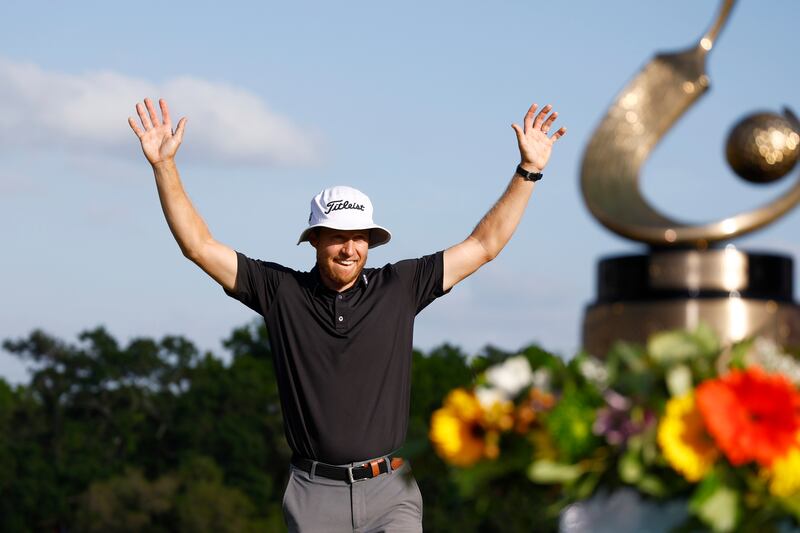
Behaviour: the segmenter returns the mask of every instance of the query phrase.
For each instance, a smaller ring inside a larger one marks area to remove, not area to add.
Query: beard
[[[335,258],[325,257],[325,258],[317,256],[317,262],[321,276],[328,279],[335,287],[344,287],[354,282],[360,274],[366,261],[366,257],[362,257],[349,268],[344,267],[335,262]]]

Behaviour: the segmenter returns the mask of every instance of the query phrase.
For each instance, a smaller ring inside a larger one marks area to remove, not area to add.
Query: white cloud
[[[160,84],[110,71],[70,74],[46,70],[34,64],[13,62],[0,56],[0,149],[19,147],[50,150],[58,148],[70,151],[100,151],[139,156],[137,142],[127,123],[127,116],[135,116],[134,105],[146,96],[153,98],[164,97],[170,104],[174,123],[181,116],[189,117],[183,151],[191,151],[193,160],[286,165],[311,163],[316,159],[318,135],[304,131],[289,119],[273,112],[259,96],[249,91],[226,84],[185,76],[177,77]]]

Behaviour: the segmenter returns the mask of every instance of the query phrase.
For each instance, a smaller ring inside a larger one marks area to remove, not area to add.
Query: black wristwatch
[[[535,182],[543,178],[543,174],[540,172],[529,172],[525,170],[519,165],[518,165],[515,172],[525,180]]]

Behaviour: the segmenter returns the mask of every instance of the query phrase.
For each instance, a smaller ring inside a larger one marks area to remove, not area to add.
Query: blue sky
[[[309,199],[324,186],[349,183],[372,197],[377,222],[393,231],[393,242],[369,253],[372,267],[442,249],[462,240],[503,191],[519,158],[511,122],[519,122],[530,102],[553,103],[569,133],[559,143],[514,238],[498,258],[423,312],[417,320],[415,345],[426,350],[447,340],[473,353],[488,343],[512,350],[533,341],[566,355],[576,351],[583,308],[593,298],[596,260],[604,255],[639,251],[642,247],[611,234],[592,219],[579,196],[578,171],[586,142],[617,92],[655,52],[688,47],[705,31],[719,4],[708,0],[573,2],[227,2],[224,8],[212,2],[2,2],[0,10],[0,229],[4,250],[0,268],[0,338],[18,338],[38,327],[69,341],[82,330],[103,324],[123,342],[137,336],[186,335],[202,348],[221,353],[220,339],[256,317],[181,256],[163,220],[151,172],[126,121],[138,99],[167,96],[174,117],[190,117],[178,162],[185,186],[216,238],[252,256],[307,270],[314,262],[311,248],[294,244],[306,220]],[[763,188],[740,182],[729,169],[722,154],[727,131],[743,115],[759,110],[779,111],[784,104],[800,111],[800,77],[795,56],[800,3],[794,0],[741,1],[708,60],[712,89],[668,135],[645,166],[642,189],[653,205],[677,218],[706,221],[754,207],[787,189],[793,177]],[[797,211],[768,228],[736,242],[741,248],[800,253]],[[0,375],[13,382],[25,379],[25,371],[13,358],[0,353]]]

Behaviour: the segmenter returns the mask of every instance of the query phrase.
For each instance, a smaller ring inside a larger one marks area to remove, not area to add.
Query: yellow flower
[[[462,388],[456,388],[449,393],[445,399],[444,404],[445,408],[449,408],[458,416],[466,421],[477,421],[481,419],[482,409],[477,397],[473,393]]]
[[[498,430],[502,432],[510,430],[514,424],[514,412],[515,408],[513,402],[506,399],[502,393],[495,395],[495,389],[479,388],[475,390],[475,395],[482,409],[481,421],[483,426],[488,430]]]
[[[480,423],[482,410],[477,398],[471,393],[461,388],[451,391],[445,399],[443,407],[435,411],[432,416],[429,437],[432,442],[437,453],[447,462],[462,467],[470,466],[486,455],[486,434]]]
[[[794,447],[785,455],[774,460],[770,468],[771,479],[769,489],[772,494],[781,497],[790,497],[800,492],[800,449]]]
[[[666,458],[670,465],[690,482],[697,482],[709,472],[717,458],[719,453],[705,430],[702,417],[695,404],[693,395],[689,393],[682,396],[670,399],[666,406],[666,412],[659,425],[657,438]]]

